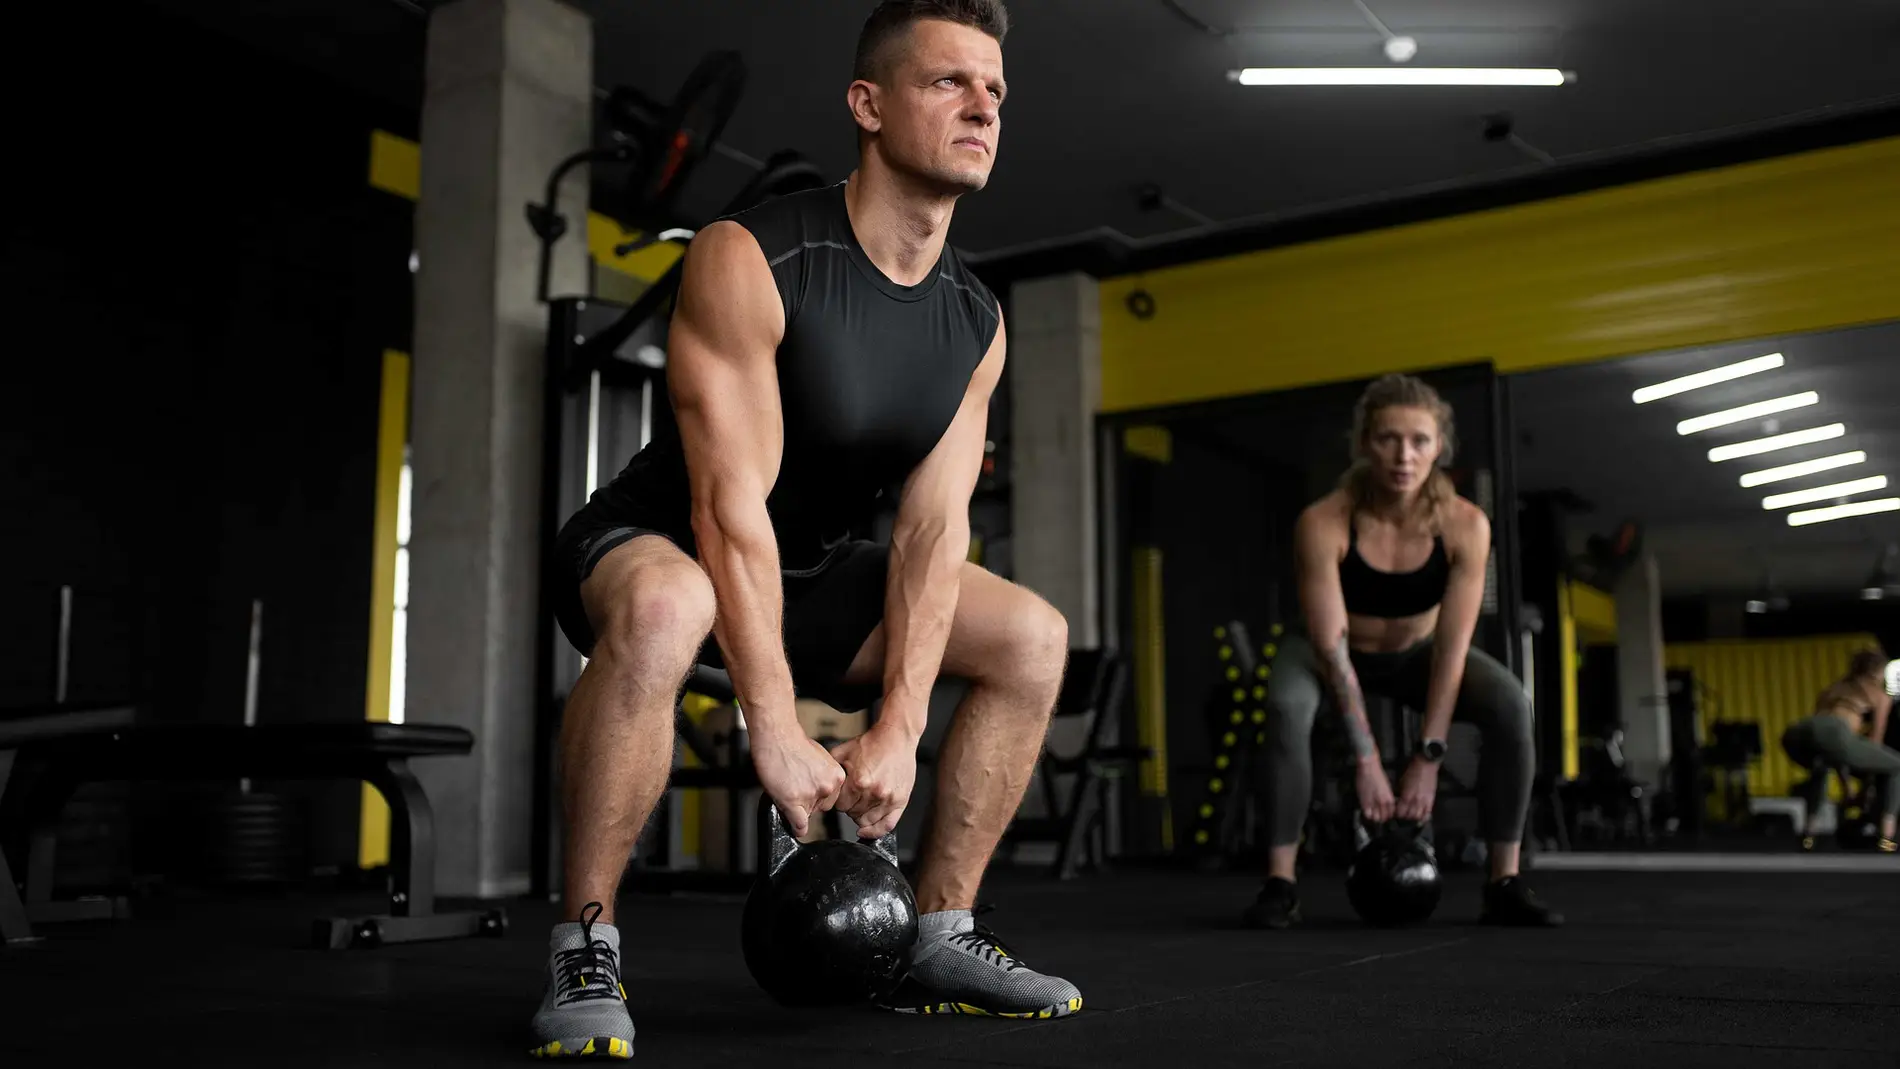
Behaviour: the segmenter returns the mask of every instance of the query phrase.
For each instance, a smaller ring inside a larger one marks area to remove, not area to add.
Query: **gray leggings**
[[[1482,738],[1478,791],[1482,835],[1487,842],[1519,842],[1527,816],[1534,772],[1532,708],[1523,684],[1496,660],[1474,647],[1469,651],[1453,718],[1476,725]],[[1322,705],[1338,716],[1323,667],[1304,635],[1287,634],[1273,661],[1268,693],[1266,754],[1272,845],[1297,843],[1312,800],[1311,734]],[[1350,654],[1363,694],[1386,696],[1422,712],[1430,680],[1433,643],[1429,639],[1400,653]],[[1386,754],[1386,760],[1407,756]]]
[[[1784,750],[1796,763],[1811,768],[1820,760],[1849,769],[1858,774],[1879,777],[1882,816],[1900,815],[1900,753],[1860,734],[1843,718],[1829,714],[1816,714],[1794,724],[1784,732],[1781,741]]]

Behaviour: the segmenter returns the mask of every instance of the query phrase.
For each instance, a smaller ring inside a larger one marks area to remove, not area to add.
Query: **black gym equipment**
[[[602,111],[610,143],[572,154],[550,173],[543,202],[526,205],[527,219],[541,242],[536,297],[544,303],[550,299],[549,280],[553,246],[568,233],[568,223],[557,207],[560,181],[577,165],[606,163],[628,165],[626,176],[617,194],[607,198],[610,213],[627,229],[640,235],[624,252],[663,239],[659,236],[683,226],[677,210],[680,194],[723,130],[743,96],[747,68],[736,52],[714,52],[704,57],[687,78],[669,105],[661,105],[629,86],[610,91]]]
[[[25,903],[13,897],[13,877],[0,861],[0,926],[8,943],[33,940],[32,923],[116,917],[125,913],[125,903],[108,899],[56,900],[53,895],[59,814],[75,791],[85,783],[116,780],[348,779],[374,784],[391,807],[392,832],[388,913],[320,918],[312,924],[313,943],[322,948],[335,949],[503,933],[507,918],[501,910],[438,912],[435,891],[435,824],[429,800],[408,763],[412,758],[466,756],[474,749],[474,735],[458,726],[333,723],[255,725],[141,723],[135,709],[59,713],[0,721],[0,843],[24,858]]]
[[[800,1007],[850,1005],[889,996],[905,978],[919,930],[914,893],[899,868],[894,833],[872,842],[831,839],[800,845],[769,797],[760,797],[757,875],[742,916],[742,950],[748,968],[758,985],[782,1005]]]
[[[637,165],[628,172],[610,212],[629,230],[652,234],[684,224],[677,213],[680,194],[717,141],[741,101],[746,86],[747,68],[738,52],[720,51],[706,54],[682,84],[670,105],[662,106],[630,86],[610,91],[605,107],[607,122],[619,143],[634,146]]]
[[[1396,927],[1421,923],[1433,915],[1442,894],[1441,879],[1429,826],[1398,819],[1370,826],[1356,813],[1355,822],[1363,842],[1347,872],[1346,887],[1351,908],[1369,924],[1381,927]]]

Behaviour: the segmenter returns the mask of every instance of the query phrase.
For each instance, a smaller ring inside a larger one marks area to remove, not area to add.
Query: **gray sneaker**
[[[626,993],[620,978],[619,933],[614,926],[596,922],[603,907],[598,903],[589,903],[581,921],[556,924],[551,934],[547,990],[531,1025],[538,1045],[530,1052],[537,1057],[631,1059],[636,1031],[626,1005]]]
[[[1083,1000],[1076,986],[1063,979],[1039,974],[1010,954],[991,931],[976,924],[972,915],[965,914],[944,929],[920,936],[907,978],[892,998],[882,1003],[883,1008],[900,1013],[977,1015],[1022,1019],[1046,1019],[1064,1017],[1081,1009]]]

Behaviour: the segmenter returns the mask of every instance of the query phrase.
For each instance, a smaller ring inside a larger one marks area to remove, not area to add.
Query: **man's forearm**
[[[893,535],[885,618],[886,640],[883,717],[914,736],[921,735],[931,692],[937,679],[960,592],[960,569],[968,554],[969,534],[968,524],[951,521],[903,525]]]
[[[1379,755],[1371,733],[1362,691],[1350,658],[1350,652],[1345,635],[1341,633],[1330,649],[1323,651],[1322,661],[1341,716],[1345,723],[1355,757],[1361,760],[1376,759]]]
[[[783,588],[777,547],[761,501],[757,518],[740,515],[707,515],[696,518],[694,525],[701,560],[711,579],[717,606],[714,631],[750,732],[768,732],[795,727],[794,688],[782,641]]]

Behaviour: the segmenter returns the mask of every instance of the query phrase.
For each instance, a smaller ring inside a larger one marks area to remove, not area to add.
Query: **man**
[[[567,829],[564,916],[551,935],[548,991],[534,1020],[539,1054],[631,1055],[634,1028],[619,983],[621,942],[613,910],[620,874],[671,767],[674,698],[695,661],[727,666],[746,717],[756,774],[796,834],[833,807],[850,815],[868,839],[891,831],[909,804],[929,695],[941,670],[971,682],[939,756],[939,790],[915,885],[921,924],[911,980],[890,1010],[1053,1018],[1081,1007],[1073,984],[1029,970],[972,921],[972,904],[987,862],[1017,808],[1037,756],[1067,657],[1066,621],[1040,598],[968,563],[968,506],[984,455],[988,401],[1003,369],[1006,336],[995,297],[965,270],[945,239],[957,199],[986,185],[999,140],[1006,13],[998,0],[888,0],[865,23],[846,102],[860,133],[860,165],[843,184],[778,199],[703,228],[689,249],[670,335],[668,379],[678,430],[657,438],[565,525],[556,550],[569,582],[559,619],[570,641],[590,659],[568,700],[561,744]],[[866,734],[829,752],[805,736],[794,714],[794,691],[852,709],[881,694],[880,718]],[[848,531],[872,515],[887,486],[901,488],[889,547],[848,539]]]

